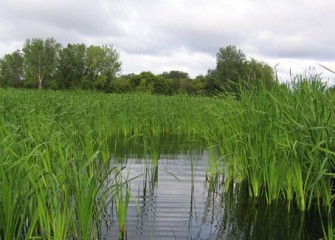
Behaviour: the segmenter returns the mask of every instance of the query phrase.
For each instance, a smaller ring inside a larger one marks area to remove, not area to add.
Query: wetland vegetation
[[[324,237],[333,238],[335,157],[333,95],[317,77],[297,78],[292,86],[275,84],[271,89],[263,88],[251,89],[235,98],[229,95],[216,97],[164,96],[141,94],[107,94],[99,92],[71,91],[49,91],[0,89],[0,239],[93,239],[101,237],[105,210],[115,202],[118,210],[122,236],[126,230],[127,205],[132,197],[129,186],[130,179],[124,177],[125,170],[119,160],[136,153],[139,158],[146,158],[157,166],[164,152],[162,146],[167,143],[171,152],[176,146],[187,151],[188,146],[208,151],[208,161],[205,169],[207,182],[214,192],[220,187],[227,194],[243,189],[245,195],[269,206],[286,205],[287,215],[299,208],[302,213],[318,206]],[[132,147],[140,150],[132,153]]]
[[[319,74],[298,75],[289,83],[280,85],[271,66],[253,59],[247,60],[243,52],[231,45],[218,51],[216,69],[192,80],[187,73],[177,71],[165,72],[159,75],[143,72],[139,74],[119,75],[121,64],[118,53],[112,46],[86,46],[82,44],[69,44],[64,48],[52,39],[28,39],[22,49],[6,55],[0,61],[0,147],[0,240],[25,239],[100,239],[136,237],[155,238],[155,230],[166,232],[158,238],[218,239],[230,237],[252,239],[268,238],[275,239],[334,239],[335,169],[334,93],[323,81]],[[185,220],[177,225],[160,226],[176,221],[176,215]],[[277,230],[281,222],[285,224],[285,230]],[[168,221],[160,215],[160,210],[167,214]],[[176,159],[172,162],[168,160],[172,155]],[[128,227],[128,215],[132,218]],[[152,224],[153,228],[143,227]]]

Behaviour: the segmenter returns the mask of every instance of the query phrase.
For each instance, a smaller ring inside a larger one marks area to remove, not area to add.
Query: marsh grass
[[[76,148],[68,149],[69,144],[66,139],[54,141],[53,137],[49,137],[49,142],[40,143],[34,139],[24,139],[17,143],[17,137],[11,139],[7,137],[2,142],[1,147],[3,151],[1,156],[6,156],[1,163],[0,174],[1,191],[0,205],[1,209],[0,218],[0,225],[4,226],[0,231],[0,239],[44,238],[49,239],[66,239],[70,238],[89,239],[95,238],[99,228],[100,213],[106,203],[105,198],[107,191],[104,179],[107,175],[105,166],[97,166],[94,161],[98,156],[98,152],[86,159],[87,154]],[[33,150],[30,146],[36,146]]]
[[[269,204],[287,200],[288,209],[295,204],[303,212],[315,204],[332,213],[334,202],[334,194],[331,190],[335,169],[334,120],[333,97],[317,76],[298,76],[290,86],[275,84],[270,90],[261,87],[243,92],[237,100],[229,96],[222,96],[215,98],[180,96],[156,96],[141,94],[127,94],[123,95],[76,91],[64,92],[0,89],[0,239],[90,239],[98,238],[105,208],[113,201],[117,201],[121,231],[125,227],[130,192],[126,180],[114,176],[122,176],[111,162],[111,155],[120,153],[122,157],[135,145],[138,156],[151,159],[154,166],[150,182],[157,182],[158,161],[163,153],[161,146],[166,140],[172,142],[171,149],[182,142],[206,143],[210,156],[207,173],[209,186],[213,190],[224,187],[227,192],[236,190],[239,184],[245,185],[249,196],[263,199]],[[335,228],[326,227],[330,237]]]
[[[115,197],[114,197],[116,204],[116,209],[118,216],[119,235],[119,239],[125,239],[127,229],[126,228],[128,206],[131,194],[130,186],[129,184],[128,177],[123,177],[122,172],[122,168],[120,171],[116,173],[115,180],[116,178]]]
[[[239,101],[231,102],[223,113],[220,121],[222,122],[220,130],[212,132],[214,143],[220,146],[221,155],[228,155],[224,163],[226,182],[240,182],[244,181],[248,182],[249,195],[256,197],[264,197],[269,205],[274,201],[286,199],[290,205],[294,199],[300,210],[304,211],[310,208],[312,204],[319,204],[326,208],[331,209],[333,204],[331,188],[331,178],[329,174],[334,174],[334,137],[332,116],[333,112],[333,98],[323,82],[316,76],[297,76],[290,86],[277,84],[270,91],[265,88],[261,90],[257,89],[244,93],[240,97]]]
[[[111,95],[94,92],[70,91],[72,92],[0,89],[0,239],[97,239],[103,220],[103,213],[112,201],[118,201],[119,223],[125,223],[130,192],[125,182],[110,176],[119,170],[110,163],[111,156],[120,140],[127,142],[131,139],[139,139],[143,154],[149,156],[157,166],[160,155],[160,146],[166,137],[172,136],[176,139],[193,139],[209,130],[209,126],[201,121],[210,121],[204,112],[207,107],[213,104],[213,100],[209,98],[189,98],[185,96],[168,97],[137,94],[119,95]]]
[[[238,100],[226,97],[219,109],[213,109],[213,113],[216,117],[218,129],[213,129],[208,138],[210,146],[216,146],[223,158],[223,171],[226,192],[234,192],[235,186],[247,184],[249,197],[259,200],[265,200],[268,205],[278,205],[279,201],[287,204],[288,211],[297,208],[304,212],[316,206],[320,209],[320,219],[327,215],[328,222],[322,221],[325,239],[334,239],[334,201],[335,193],[332,189],[335,170],[334,119],[334,97],[322,80],[319,75],[299,75],[294,78],[291,84],[276,84],[270,90],[264,87],[260,89],[250,89],[240,95]]]

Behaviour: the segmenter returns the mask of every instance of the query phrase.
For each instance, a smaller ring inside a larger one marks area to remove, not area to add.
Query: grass
[[[268,204],[286,200],[288,209],[293,205],[306,212],[312,205],[317,205],[332,215],[335,196],[331,189],[332,180],[335,176],[334,113],[333,105],[334,97],[317,76],[298,76],[291,86],[275,84],[272,89],[252,89],[241,94],[238,100],[228,96],[215,98],[180,96],[158,96],[142,94],[107,94],[96,92],[72,91],[45,91],[0,89],[0,239],[90,239],[98,238],[104,210],[112,200],[117,203],[121,231],[125,229],[128,202],[130,193],[125,182],[116,176],[122,176],[119,169],[111,164],[111,155],[128,153],[136,145],[135,152],[152,160],[157,169],[160,156],[163,152],[162,145],[166,141],[172,142],[171,150],[182,142],[206,143],[211,155],[207,175],[212,186],[222,185],[222,178],[226,192],[232,191],[231,187],[241,183],[246,184],[249,197],[265,199]],[[329,236],[333,235],[334,228],[326,227]]]
[[[231,191],[230,186],[243,183],[248,185],[249,197],[265,199],[268,205],[279,202],[287,202],[288,212],[294,206],[302,211],[306,211],[316,204],[320,209],[320,215],[328,215],[329,223],[323,223],[325,239],[334,239],[334,226],[331,220],[334,216],[334,192],[332,186],[335,173],[334,118],[334,95],[327,88],[318,75],[305,76],[300,75],[295,77],[290,85],[276,85],[271,89],[252,89],[248,92],[243,92],[238,101],[226,98],[222,105],[222,113],[218,115],[219,109],[213,112],[221,124],[215,123],[219,128],[212,131],[209,138],[210,145],[217,147],[224,158],[225,189]]]
[[[108,189],[106,189],[105,179],[108,174],[108,164],[95,162],[99,155],[98,151],[92,154],[80,147],[80,140],[76,139],[79,147],[66,141],[74,138],[66,138],[60,135],[51,136],[47,131],[47,136],[41,136],[49,139],[43,143],[38,138],[38,134],[24,137],[12,133],[3,138],[1,145],[0,181],[1,185],[0,192],[0,226],[4,226],[0,231],[0,239],[42,238],[53,239],[67,239],[71,237],[79,239],[92,239],[97,234],[99,221],[101,217],[101,211],[106,204],[105,199]],[[80,139],[92,137],[89,133],[85,135],[81,135]],[[30,127],[31,132],[35,130]]]
[[[221,155],[228,155],[224,162],[226,183],[247,181],[249,188],[249,194],[254,197],[264,197],[269,205],[274,201],[287,200],[290,205],[294,199],[300,210],[304,211],[310,208],[312,204],[319,204],[326,208],[331,209],[333,204],[331,188],[331,177],[335,173],[334,142],[333,97],[317,76],[298,76],[291,86],[283,85],[275,85],[271,90],[259,89],[242,94],[239,101],[226,102],[222,117],[217,119],[222,122],[219,132],[215,129],[212,133],[212,144],[220,146]]]
[[[117,186],[115,190],[116,211],[117,211],[118,216],[119,232],[119,239],[126,239],[126,231],[127,231],[126,227],[126,223],[128,207],[129,202],[131,193],[128,178],[124,178],[121,171],[119,171],[116,175],[115,177],[117,181]]]
[[[118,202],[119,221],[125,223],[129,190],[125,192],[124,185],[116,178],[111,178],[111,173],[120,171],[109,162],[119,139],[129,140],[142,136],[138,141],[146,147],[144,153],[157,162],[160,154],[159,143],[170,136],[177,139],[193,139],[197,135],[208,131],[209,127],[202,127],[205,116],[204,110],[214,102],[209,98],[189,98],[185,96],[177,96],[172,98],[137,94],[133,95],[111,95],[93,92],[68,92],[0,89],[0,239],[93,239],[98,238],[104,210],[112,200]]]

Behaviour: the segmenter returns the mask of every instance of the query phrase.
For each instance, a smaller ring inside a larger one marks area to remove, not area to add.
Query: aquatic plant
[[[215,187],[224,187],[227,192],[239,183],[246,184],[249,196],[265,199],[268,204],[284,200],[289,207],[295,203],[303,212],[313,205],[319,205],[331,212],[334,201],[334,192],[330,191],[335,170],[333,96],[317,76],[300,76],[290,85],[275,85],[270,89],[265,87],[242,92],[237,100],[234,96],[221,96],[214,98],[182,96],[158,96],[142,94],[107,94],[96,92],[72,91],[71,92],[0,89],[0,239],[46,238],[51,239],[93,239],[99,235],[104,208],[113,200],[117,201],[121,224],[126,222],[127,206],[129,199],[126,183],[110,176],[115,170],[110,156],[125,148],[129,151],[136,145],[136,154],[153,160],[155,167],[151,177],[157,180],[158,160],[163,153],[161,146],[167,139],[174,144],[171,149],[180,143],[193,142],[202,147],[206,143],[211,156],[208,167],[208,177]],[[114,189],[119,189],[119,194],[113,194]]]
[[[114,190],[114,198],[116,202],[116,209],[118,216],[119,235],[119,239],[127,239],[125,238],[126,230],[126,223],[128,207],[130,196],[131,195],[129,183],[127,179],[123,177],[122,173],[122,169],[118,172],[117,172],[115,177],[116,181],[116,186]]]
[[[222,117],[216,119],[221,122],[221,127],[211,133],[214,137],[210,138],[212,144],[220,146],[221,155],[225,155],[224,168],[226,182],[236,182],[247,181],[250,195],[256,197],[264,197],[269,204],[280,199],[287,199],[289,205],[293,199],[301,210],[305,211],[314,203],[318,203],[327,208],[331,208],[332,204],[331,197],[331,179],[330,174],[334,173],[334,137],[332,116],[333,112],[333,98],[326,86],[317,75],[312,76],[297,76],[290,86],[277,84],[269,90],[265,88],[250,90],[242,94],[239,100],[224,104],[225,108],[222,112]]]

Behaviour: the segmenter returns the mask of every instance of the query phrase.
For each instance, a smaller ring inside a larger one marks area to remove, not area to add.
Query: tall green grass
[[[217,118],[221,123],[219,130],[213,131],[211,140],[218,145],[222,155],[226,156],[224,160],[224,168],[226,183],[226,187],[228,191],[231,182],[247,182],[250,196],[259,197],[264,197],[269,204],[275,201],[287,200],[289,206],[294,202],[300,210],[304,211],[310,208],[312,204],[319,204],[331,211],[333,203],[333,194],[331,190],[331,179],[335,173],[335,158],[333,107],[333,98],[326,86],[317,75],[313,76],[297,76],[291,85],[281,85],[277,84],[271,89],[255,89],[242,93],[238,101],[227,99],[222,107],[223,109],[221,118]]]
[[[45,91],[0,89],[0,239],[98,239],[104,210],[112,200],[118,204],[120,225],[125,227],[129,192],[125,183],[115,176],[121,176],[119,170],[111,160],[111,155],[116,154],[121,146],[128,151],[134,142],[143,155],[154,162],[157,170],[163,142],[167,139],[173,142],[193,142],[202,143],[205,139],[210,155],[207,177],[213,187],[223,184],[228,192],[233,185],[243,182],[248,186],[248,195],[258,198],[264,198],[268,204],[280,201],[287,201],[288,210],[293,205],[304,211],[317,204],[331,214],[335,196],[331,189],[335,170],[333,96],[317,76],[299,76],[290,86],[276,84],[269,90],[265,88],[251,89],[241,93],[238,100],[228,96],[214,98],[181,96],[157,96],[141,94],[127,94],[123,95],[78,91]]]
[[[209,130],[209,125],[202,122],[209,120],[203,111],[214,101],[209,98],[188,98],[184,96],[168,97],[135,94],[131,95],[113,95],[91,92],[74,91],[68,92],[0,89],[0,239],[98,239],[104,209],[113,201],[117,201],[121,224],[125,222],[129,192],[124,190],[124,184],[116,178],[110,178],[113,173],[117,175],[119,170],[110,163],[114,148],[120,138],[126,141],[136,138],[140,139],[144,154],[153,159],[157,163],[160,152],[159,148],[162,139],[172,136],[177,139],[193,139]]]
[[[0,154],[1,158],[0,167],[0,239],[30,239],[34,238],[57,239],[67,239],[71,238],[82,239],[92,239],[97,235],[101,218],[101,212],[107,203],[105,199],[109,191],[106,181],[109,171],[107,162],[97,161],[101,157],[98,151],[92,152],[86,141],[92,144],[92,133],[79,133],[67,131],[66,136],[60,131],[51,132],[46,127],[52,124],[45,118],[42,123],[35,125],[26,118],[27,129],[18,127],[14,128],[5,125],[2,129],[2,137]]]
[[[325,239],[334,239],[334,233],[335,227],[333,223],[335,199],[334,182],[335,177],[334,110],[334,95],[321,80],[320,75],[297,75],[290,84],[276,84],[270,89],[263,87],[256,89],[251,88],[246,92],[242,91],[238,100],[226,97],[221,106],[213,112],[218,122],[214,124],[219,129],[213,129],[208,139],[212,146],[216,146],[223,158],[225,186],[226,191],[232,191],[231,186],[241,183],[248,185],[248,192],[251,197],[265,199],[268,204],[275,204],[279,201],[287,203],[288,211],[293,207],[306,211],[316,204],[320,209],[320,219],[326,216],[328,222],[321,221],[323,226]]]

